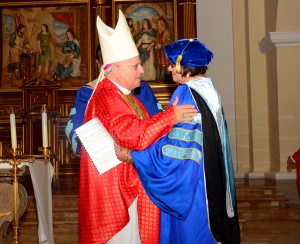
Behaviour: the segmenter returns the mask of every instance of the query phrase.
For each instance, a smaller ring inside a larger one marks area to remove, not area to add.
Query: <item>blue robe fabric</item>
[[[81,144],[75,130],[80,127],[83,123],[84,116],[87,104],[92,94],[93,90],[87,83],[77,91],[75,101],[74,99],[74,104],[70,112],[69,120],[65,129],[65,133],[72,147],[74,153],[79,156],[80,154]],[[146,82],[142,82],[140,87],[134,90],[134,94],[143,104],[145,106],[151,117],[162,110],[161,106],[158,102],[150,86]]]
[[[83,124],[84,116],[87,104],[93,92],[93,88],[87,84],[83,86],[77,91],[73,106],[70,111],[69,120],[65,129],[65,133],[71,145],[72,149],[72,150],[76,155],[80,155],[80,152],[81,144],[77,135],[75,131],[78,128]]]
[[[140,100],[147,110],[151,117],[158,113],[162,111],[162,107],[161,105],[156,98],[152,89],[147,82],[142,82],[140,87],[137,88],[133,90],[133,94]]]
[[[142,183],[150,199],[162,210],[161,215],[161,230],[160,243],[183,243],[204,244],[215,243],[228,237],[222,237],[222,232],[226,232],[227,225],[230,225],[229,229],[234,228],[232,224],[220,224],[216,228],[217,235],[215,237],[211,230],[209,202],[207,191],[205,163],[205,153],[203,143],[204,137],[202,125],[202,115],[200,110],[198,115],[192,122],[176,124],[170,133],[160,139],[148,148],[142,151],[132,151],[131,155]],[[179,99],[179,104],[191,104],[199,108],[189,87],[183,84],[178,87],[171,98],[170,105],[177,95]],[[225,201],[221,204],[225,208],[219,211],[221,216],[216,222],[225,222],[232,217],[227,216]],[[234,241],[231,243],[239,243],[239,237],[233,237]],[[229,196],[235,201],[235,194]],[[230,192],[235,193],[234,185]],[[229,171],[233,174],[232,167],[229,167]],[[224,180],[224,187],[225,190],[227,180]],[[237,226],[237,235],[239,235],[239,230]],[[231,156],[226,155],[226,157],[231,159]],[[225,178],[232,175],[231,174],[223,177]],[[230,243],[230,241],[224,241],[224,243]],[[228,145],[228,141],[226,141],[225,146]],[[222,151],[219,153],[222,158]],[[225,194],[222,199],[226,199]]]

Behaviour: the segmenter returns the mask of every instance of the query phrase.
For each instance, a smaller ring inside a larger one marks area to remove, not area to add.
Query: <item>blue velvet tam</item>
[[[177,41],[165,46],[164,50],[169,61],[177,66],[179,66],[199,68],[207,66],[211,61],[213,59],[214,55],[203,43],[196,39],[181,39]]]

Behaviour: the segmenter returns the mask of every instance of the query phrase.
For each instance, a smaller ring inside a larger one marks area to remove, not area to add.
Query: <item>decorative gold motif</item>
[[[43,154],[45,157],[45,159],[50,158],[52,149],[52,147],[38,147],[38,151],[41,152],[43,152]]]
[[[132,94],[126,95],[122,93],[121,94],[124,99],[129,105],[132,109],[139,117],[139,118],[143,119],[145,118],[145,114],[144,112],[136,101],[133,97]]]

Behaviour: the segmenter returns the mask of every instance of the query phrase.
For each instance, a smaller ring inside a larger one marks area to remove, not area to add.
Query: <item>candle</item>
[[[46,105],[44,105],[43,104],[41,113],[42,121],[42,136],[43,146],[44,148],[48,147],[48,135],[47,118],[47,114]]]
[[[12,148],[13,150],[17,148],[17,144],[16,129],[16,125],[15,116],[13,108],[11,108],[10,121],[11,136],[11,140]]]

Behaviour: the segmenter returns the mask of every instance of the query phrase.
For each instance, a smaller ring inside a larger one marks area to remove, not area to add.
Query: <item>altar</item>
[[[35,159],[34,163],[21,163],[18,168],[28,167],[29,169],[33,187],[38,217],[38,233],[39,243],[54,244],[53,225],[52,200],[52,189],[51,185],[54,173],[54,169],[49,159]],[[13,167],[8,163],[3,163],[3,159],[0,159],[0,169],[9,171]]]

